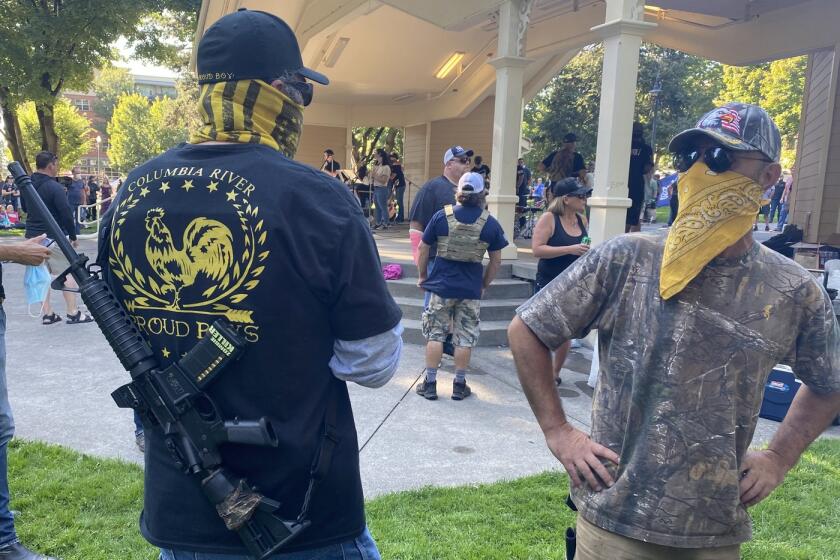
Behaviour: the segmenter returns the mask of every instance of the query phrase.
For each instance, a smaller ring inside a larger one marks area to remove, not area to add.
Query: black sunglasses
[[[710,170],[716,173],[722,173],[727,171],[731,168],[735,161],[735,157],[731,151],[721,147],[713,147],[702,152],[703,161],[708,166]],[[687,172],[689,168],[701,158],[701,152],[698,150],[687,150],[683,152],[679,152],[674,155],[673,165],[676,170],[681,173]],[[763,158],[755,158],[743,156],[738,156],[742,159],[752,159],[768,163],[772,163],[771,159]]]
[[[581,193],[579,194],[574,194],[564,195],[567,196],[572,197],[580,199],[586,199],[592,196],[588,193]]]
[[[452,159],[458,161],[463,164],[465,164],[470,163],[471,159],[468,157],[457,157]]]

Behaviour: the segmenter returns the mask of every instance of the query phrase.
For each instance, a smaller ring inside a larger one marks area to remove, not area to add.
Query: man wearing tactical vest
[[[422,317],[423,334],[427,340],[425,378],[416,388],[418,394],[430,400],[437,400],[436,377],[447,333],[451,330],[455,347],[455,376],[452,395],[452,400],[461,400],[472,394],[465,377],[472,349],[476,344],[479,333],[480,298],[494,278],[501,262],[501,251],[508,243],[501,224],[485,210],[486,189],[483,175],[471,172],[463,175],[459,181],[457,195],[458,206],[448,205],[434,215],[425,230],[419,249],[418,267],[419,273],[418,286],[432,293],[430,302]],[[427,278],[426,273],[430,250],[434,245],[438,249],[435,265]],[[481,266],[485,251],[489,253],[489,263],[486,269]]]

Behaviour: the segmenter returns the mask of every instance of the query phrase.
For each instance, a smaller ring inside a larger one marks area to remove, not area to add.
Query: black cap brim
[[[743,140],[708,129],[693,128],[684,131],[673,137],[669,143],[668,150],[673,153],[678,153],[684,150],[690,146],[692,142],[699,138],[704,137],[716,142],[729,149],[743,151],[761,151]]]
[[[472,150],[467,150],[467,151],[463,153],[468,157],[472,157],[474,155],[474,151]]]
[[[329,79],[324,75],[318,72],[308,68],[302,66],[297,72],[306,78],[310,80],[314,81],[323,85],[329,85]]]

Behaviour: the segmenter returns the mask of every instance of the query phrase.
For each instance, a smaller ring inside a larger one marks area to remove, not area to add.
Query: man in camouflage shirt
[[[695,559],[738,559],[740,544],[751,538],[751,521],[746,508],[760,502],[776,488],[804,451],[840,411],[840,332],[829,298],[814,277],[796,263],[754,242],[750,224],[763,188],[779,179],[779,130],[762,109],[751,105],[731,104],[717,109],[670,142],[680,175],[680,215],[670,231],[619,236],[596,247],[521,307],[508,332],[522,385],[551,450],[570,474],[573,498],[579,510],[576,560]],[[550,351],[569,339],[581,338],[594,328],[599,330],[600,373],[593,399],[591,436],[568,424],[552,381]],[[749,451],[768,373],[778,362],[789,364],[804,384],[766,451]]]

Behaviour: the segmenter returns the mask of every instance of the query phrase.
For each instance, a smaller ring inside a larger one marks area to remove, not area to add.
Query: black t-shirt
[[[392,172],[395,176],[393,183],[393,186],[397,188],[406,186],[406,182],[402,165],[400,164],[392,164],[390,167]]]
[[[113,289],[146,334],[162,366],[168,365],[192,347],[215,319],[226,316],[249,342],[243,358],[228,368],[207,390],[225,417],[255,420],[263,416],[271,418],[280,444],[275,448],[227,444],[221,448],[225,466],[233,473],[244,476],[266,496],[281,502],[280,517],[293,520],[299,514],[309,479],[309,471],[320,444],[325,410],[330,399],[336,401],[339,437],[329,472],[312,497],[309,517],[313,524],[286,550],[307,550],[358,537],[365,525],[356,431],[346,384],[334,377],[328,365],[336,339],[359,340],[390,330],[400,322],[401,313],[386,289],[376,248],[358,203],[344,185],[315,169],[289,159],[268,147],[255,144],[181,145],[131,171],[111,209],[114,220],[101,239],[99,260]],[[182,473],[171,460],[159,428],[146,430],[145,498],[140,530],[148,541],[159,547],[222,554],[245,554],[237,534],[228,530],[201,491],[199,481]]]
[[[571,169],[567,170],[566,177],[579,177],[579,172],[587,167],[586,166],[581,154],[577,152],[574,152]],[[542,162],[542,163],[546,170],[549,169],[555,157],[559,150],[555,150],[548,155]]]
[[[485,180],[489,176],[491,171],[488,165],[483,163],[479,166],[474,166],[471,170],[471,172],[478,173],[484,176]]]
[[[445,176],[441,175],[425,183],[413,200],[409,216],[409,220],[419,222],[424,231],[434,215],[446,205],[456,205],[455,195],[456,185],[449,181]],[[430,247],[430,257],[436,256],[436,247]]]
[[[322,165],[321,170],[334,173],[341,170],[341,166],[339,162],[335,160],[329,161],[325,160]]]
[[[778,202],[780,201],[783,195],[785,187],[785,183],[783,179],[779,181],[774,187],[774,191],[772,196],[772,200]]]
[[[653,164],[653,154],[651,146],[647,144],[642,140],[633,140],[631,146],[631,155],[630,159],[628,183],[630,198],[643,198],[644,194],[645,181],[644,178],[646,167]]]

